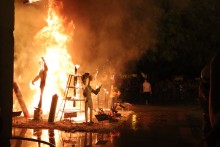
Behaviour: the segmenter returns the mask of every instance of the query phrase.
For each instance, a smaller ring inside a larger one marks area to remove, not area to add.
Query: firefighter
[[[85,120],[86,124],[93,124],[92,118],[93,114],[93,104],[91,95],[93,92],[96,96],[99,93],[102,85],[100,85],[97,89],[93,89],[90,84],[90,83],[93,79],[92,75],[88,74],[90,73],[86,73],[82,76],[82,80],[84,85],[83,91],[83,95],[85,99]],[[90,110],[90,122],[88,122],[88,107]]]
[[[37,76],[32,80],[32,84],[34,85],[34,83],[40,79],[40,99],[38,105],[38,109],[41,109],[42,107],[42,100],[44,89],[46,82],[48,67],[45,61],[44,57],[41,57],[41,61],[39,62],[41,66],[41,67]]]

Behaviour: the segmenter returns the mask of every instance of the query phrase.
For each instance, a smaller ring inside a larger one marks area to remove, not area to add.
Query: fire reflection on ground
[[[96,145],[98,146],[100,145],[113,146],[115,141],[120,134],[118,130],[114,130],[110,132],[67,132],[58,130],[44,129],[37,129],[17,128],[13,128],[12,131],[12,136],[17,136],[26,138],[30,138],[43,141],[53,144],[58,147],[77,146],[92,146]],[[11,142],[11,146],[13,147],[17,147],[32,146],[32,147],[36,146],[41,147],[48,146],[48,145],[38,142],[20,140],[12,139]]]

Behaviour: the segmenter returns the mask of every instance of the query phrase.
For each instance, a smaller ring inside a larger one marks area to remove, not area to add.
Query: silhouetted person
[[[219,92],[220,84],[220,73],[219,69],[220,65],[220,53],[219,50],[212,60],[210,64],[204,67],[201,72],[201,80],[199,88],[199,92],[201,105],[203,109],[203,130],[205,142],[205,147],[220,147],[220,90]]]
[[[44,57],[41,57],[41,59],[40,63],[41,67],[37,76],[32,80],[32,84],[34,85],[34,81],[35,82],[40,79],[40,98],[38,106],[39,109],[43,108],[42,107],[42,100],[44,89],[46,82],[48,68],[46,63]]]
[[[211,126],[213,131],[212,135],[216,141],[216,147],[220,147],[220,50],[218,50],[217,53],[213,59],[211,63],[210,70],[210,84],[209,101],[209,114]]]
[[[151,84],[146,80],[148,79],[144,79],[144,81],[142,85],[142,88],[143,92],[142,90],[143,94],[142,99],[145,104],[148,104],[150,99],[150,97],[152,93]]]
[[[205,147],[214,147],[215,143],[215,139],[214,139],[210,136],[206,137],[209,133],[211,130],[211,125],[209,115],[209,100],[210,82],[210,65],[206,65],[202,70],[201,73],[199,87],[199,96],[200,104],[202,108],[203,114],[203,136],[205,139]]]

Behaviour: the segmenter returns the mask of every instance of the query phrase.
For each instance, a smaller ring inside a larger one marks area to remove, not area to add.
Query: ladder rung
[[[66,87],[69,88],[76,88],[77,89],[81,87],[71,86]]]
[[[70,74],[69,77],[83,77],[81,75],[77,74]]]
[[[71,100],[73,98],[71,97],[65,97],[67,98],[63,100]]]
[[[63,110],[59,110],[62,111],[65,113],[76,112],[85,112],[85,110],[77,109],[65,109]]]
[[[84,97],[83,99],[76,99],[72,97],[65,97],[67,98],[63,100],[72,101],[85,101]]]
[[[84,97],[83,99],[70,99],[73,101],[85,101]]]

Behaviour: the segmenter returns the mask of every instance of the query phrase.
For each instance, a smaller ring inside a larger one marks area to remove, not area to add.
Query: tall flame
[[[49,5],[48,12],[48,16],[46,20],[47,24],[47,26],[46,26],[36,34],[34,44],[38,49],[41,49],[42,55],[45,59],[46,62],[48,66],[48,70],[47,75],[46,84],[43,95],[43,99],[42,108],[44,112],[49,112],[49,110],[51,102],[52,95],[57,94],[58,94],[59,97],[58,106],[60,102],[61,104],[62,95],[65,89],[67,81],[68,75],[69,74],[74,74],[75,65],[72,63],[71,58],[67,51],[67,44],[70,40],[71,42],[72,33],[67,33],[67,31],[64,26],[63,24],[63,20],[59,15],[57,11],[62,6],[62,4],[57,2],[59,1],[49,0],[48,7]],[[33,106],[37,106],[39,99],[40,91],[39,86],[31,86],[31,88],[35,88],[37,90],[37,94],[34,97]],[[72,31],[69,32],[72,32],[74,29],[73,23],[70,24]]]

